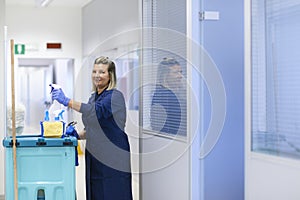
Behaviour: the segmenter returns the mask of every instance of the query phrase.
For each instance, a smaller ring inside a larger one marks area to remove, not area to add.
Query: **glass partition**
[[[143,1],[143,31],[142,36],[143,40],[142,61],[142,101],[141,103],[143,107],[142,116],[142,124],[143,132],[147,134],[151,134],[174,138],[174,136],[185,139],[187,135],[187,107],[186,103],[188,82],[187,81],[187,41],[186,34],[187,30],[186,19],[186,1],[176,1],[176,5],[171,1],[164,1],[152,0],[150,1]]]
[[[299,50],[300,40],[300,2],[296,0],[281,1],[279,0],[253,0],[252,3],[252,150],[256,152],[264,153],[283,157],[300,158],[300,78],[300,70],[299,66],[300,62]]]

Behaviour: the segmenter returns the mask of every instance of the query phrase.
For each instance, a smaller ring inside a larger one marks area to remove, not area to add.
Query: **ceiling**
[[[64,6],[73,7],[82,7],[89,3],[89,2],[93,0],[53,0],[49,3],[48,7],[57,7]],[[36,2],[40,0],[5,0],[6,4],[9,5],[29,6],[33,6],[36,7],[37,5],[37,3]]]

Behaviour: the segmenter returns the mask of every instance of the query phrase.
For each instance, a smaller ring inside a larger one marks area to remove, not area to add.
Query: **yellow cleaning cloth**
[[[51,122],[47,121],[43,121],[45,122],[42,122],[43,130],[42,128],[43,132],[43,136],[46,137],[58,137],[60,138],[63,134],[63,122],[59,121]]]
[[[78,150],[78,155],[83,155],[83,152],[81,148],[81,141],[78,141],[77,152]]]

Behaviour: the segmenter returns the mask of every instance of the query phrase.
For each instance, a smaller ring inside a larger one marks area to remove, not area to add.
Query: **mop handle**
[[[11,84],[12,102],[12,127],[13,145],[13,158],[14,176],[14,199],[17,200],[18,200],[18,187],[17,170],[17,159],[16,150],[17,152],[16,145],[17,147],[16,140],[16,135],[15,116],[15,93],[14,74],[14,40],[11,39],[10,41],[11,53]]]

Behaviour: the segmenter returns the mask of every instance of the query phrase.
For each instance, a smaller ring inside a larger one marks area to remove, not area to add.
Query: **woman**
[[[183,106],[178,97],[178,94],[182,93],[182,79],[183,77],[182,72],[182,68],[177,60],[173,58],[164,58],[159,64],[157,70],[157,75],[156,86],[152,96],[151,108],[150,113],[150,121],[152,129],[161,133],[174,134],[178,134],[180,130],[180,126],[182,122],[182,112]]]
[[[88,103],[84,103],[78,102],[65,96],[61,88],[52,90],[52,98],[62,104],[82,113],[82,119],[85,129],[78,135],[82,139],[86,138],[86,149],[85,153],[86,169],[86,200],[132,200],[130,157],[130,149],[127,135],[124,131],[126,119],[126,110],[125,101],[122,93],[116,89],[116,71],[114,62],[105,57],[100,57],[95,60],[92,72],[92,79],[94,91],[89,99]]]

